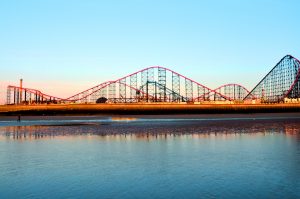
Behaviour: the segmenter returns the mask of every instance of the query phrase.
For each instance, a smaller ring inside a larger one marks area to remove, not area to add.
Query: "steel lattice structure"
[[[201,96],[196,97],[194,100],[195,101],[200,98],[200,99],[214,101],[223,101],[228,100],[238,102],[236,101],[241,102],[250,92],[245,87],[239,84],[235,84],[231,83],[233,84],[225,84],[213,90],[217,92],[208,92]],[[216,95],[216,93],[220,93],[223,95]],[[222,97],[222,96],[226,96],[227,98]]]
[[[21,101],[12,97],[18,93],[21,88],[14,86],[8,86],[7,93],[7,104],[34,103],[49,103],[53,102],[58,103],[95,103],[101,97],[107,98],[108,102],[113,103],[125,103],[148,102],[188,102],[210,100],[210,98],[200,98],[194,99],[194,97],[205,95],[207,92],[212,93],[222,99],[231,100],[230,98],[195,81],[167,68],[157,66],[153,66],[134,73],[113,81],[108,81],[83,91],[68,98],[64,99],[48,95],[36,90],[26,88],[22,88],[23,93],[29,93],[38,99],[32,100],[27,100],[23,97]]]
[[[45,94],[36,89],[22,88],[15,86],[7,86],[7,104],[23,104],[46,103],[95,103],[99,98],[106,98],[108,103],[139,103],[167,102],[178,103],[183,102],[188,103],[192,102],[213,101],[236,101],[241,102],[247,100],[259,100],[262,102],[280,102],[287,98],[300,98],[300,84],[299,80],[300,72],[300,61],[291,56],[287,55],[259,82],[251,92],[241,85],[237,84],[225,84],[215,89],[211,89],[189,78],[167,68],[159,66],[155,66],[149,67],[113,81],[109,81],[105,82],[76,94],[68,98],[60,98]]]
[[[65,102],[69,101],[83,103],[87,102],[90,103],[95,103],[95,98],[91,98],[90,96],[100,96],[96,93],[103,93],[104,89],[106,89],[106,96],[109,102],[116,103],[139,102],[183,102],[202,101],[206,99],[199,98],[195,99],[192,97],[196,96],[205,95],[206,92],[213,93],[219,97],[230,101],[230,98],[197,82],[186,77],[167,68],[158,66],[154,66],[139,71],[114,81],[108,81],[79,93],[64,100]]]
[[[300,98],[300,83],[299,79],[300,75],[300,63],[297,59],[290,55],[287,55],[280,60],[273,68],[254,88],[243,100],[256,99],[260,99],[264,103],[276,103],[283,102],[285,98]]]
[[[58,103],[66,100],[61,98],[52,96],[41,92],[41,91],[34,89],[26,88],[22,88],[14,86],[8,86],[7,89],[7,104],[32,104],[51,103]]]

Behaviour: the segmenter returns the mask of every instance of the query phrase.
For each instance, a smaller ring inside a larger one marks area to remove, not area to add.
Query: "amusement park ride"
[[[35,89],[25,88],[22,85],[22,78],[20,81],[20,86],[15,86],[9,85],[7,88],[7,104],[59,104],[78,103],[82,104],[103,103],[273,103],[296,102],[300,103],[300,61],[290,55],[285,55],[273,68],[254,88],[250,91],[241,85],[237,84],[229,84],[223,85],[215,89],[211,89],[193,80],[167,68],[156,66],[149,67],[113,81],[107,81],[67,98],[62,98],[49,95]]]

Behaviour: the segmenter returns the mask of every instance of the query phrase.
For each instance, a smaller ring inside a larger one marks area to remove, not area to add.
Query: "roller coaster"
[[[62,98],[46,94],[38,90],[29,88],[23,88],[22,85],[18,86],[9,85],[7,88],[7,104],[58,104],[77,103],[81,104],[104,103],[207,103],[229,103],[244,103],[249,101],[259,103],[282,103],[291,100],[295,100],[300,103],[300,61],[289,54],[282,58],[262,80],[250,91],[240,84],[226,84],[214,89],[211,89],[198,82],[167,68],[159,66],[155,66],[149,67],[115,80],[111,81],[107,81],[88,89],[67,98]]]

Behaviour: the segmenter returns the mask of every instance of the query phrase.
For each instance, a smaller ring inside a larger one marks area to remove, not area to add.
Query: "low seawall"
[[[52,104],[50,105],[4,105],[0,106],[0,115],[4,116],[7,115],[82,115],[111,114],[208,114],[212,114],[241,113],[263,113],[300,112],[300,104],[265,104],[247,105],[243,104],[239,105],[221,105],[185,104],[71,104],[65,105],[61,104],[57,105]]]

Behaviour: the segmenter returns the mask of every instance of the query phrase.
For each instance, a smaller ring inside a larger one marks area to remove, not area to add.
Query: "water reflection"
[[[112,123],[108,124],[102,123],[91,123],[52,125],[51,124],[27,126],[10,126],[0,127],[0,139],[18,139],[23,140],[38,139],[61,138],[79,136],[108,137],[122,139],[146,139],[150,140],[155,139],[166,139],[178,136],[187,136],[195,138],[201,138],[218,136],[222,136],[228,138],[242,134],[246,134],[254,136],[260,135],[277,133],[295,137],[300,138],[300,120],[294,119],[285,119],[274,121],[270,120],[266,121],[223,121],[212,121],[200,122],[190,121],[155,123],[150,122],[136,123]]]
[[[44,121],[44,125],[22,125],[0,127],[0,198],[172,198],[271,198],[300,198],[299,186],[300,170],[300,119],[291,119],[286,119],[218,121],[191,121],[193,120],[159,122],[155,121],[113,122],[69,122],[65,124],[59,124],[55,121],[50,122]]]
[[[135,121],[138,119],[134,117],[111,117],[111,120],[114,121]]]

